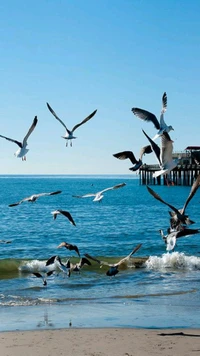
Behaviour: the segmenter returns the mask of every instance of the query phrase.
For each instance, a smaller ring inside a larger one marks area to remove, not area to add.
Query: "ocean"
[[[146,186],[140,185],[138,178],[131,175],[109,176],[10,176],[0,176],[1,188],[0,192],[1,218],[0,253],[0,312],[1,318],[0,331],[82,327],[194,328],[200,328],[199,314],[200,310],[200,234],[179,238],[174,252],[168,252],[159,232],[160,228],[166,233],[169,223],[169,208],[149,195]],[[109,263],[115,263],[130,253],[138,244],[142,244],[139,250],[125,263],[119,267],[119,273],[112,277],[106,275],[109,266],[101,266],[91,259],[91,265],[86,265],[78,272],[72,272],[70,277],[58,268],[47,279],[47,285],[43,285],[43,280],[32,273],[38,272],[43,275],[46,270],[46,262],[50,257],[58,255],[64,264],[69,258],[72,263],[78,263],[80,259],[75,251],[56,247],[64,241],[77,246],[82,257],[87,254]],[[151,186],[164,200],[178,208],[182,208],[191,188],[179,186]],[[186,211],[195,223],[191,228],[200,228],[200,189],[189,204]],[[122,189],[106,191],[101,202],[94,202],[92,198],[79,199],[72,196],[97,192],[120,183],[127,183]],[[56,191],[61,190],[61,194],[41,197],[34,203],[26,202],[14,207],[7,206],[33,194]],[[77,226],[73,226],[65,216],[59,214],[54,221],[51,212],[58,209],[70,212]]]

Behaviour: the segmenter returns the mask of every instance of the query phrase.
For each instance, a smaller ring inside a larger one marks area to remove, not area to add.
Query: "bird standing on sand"
[[[39,197],[46,196],[56,195],[61,193],[63,191],[54,191],[56,192],[44,193],[34,194],[30,196],[25,198],[18,202],[17,203],[9,204],[9,208],[10,207],[16,206],[22,203],[27,201],[28,202],[35,202]]]
[[[75,222],[72,217],[70,213],[68,211],[60,210],[56,210],[50,213],[53,214],[53,218],[54,220],[58,217],[56,216],[60,214],[66,217],[67,219],[68,217],[68,219],[72,225],[76,226]]]
[[[124,187],[126,184],[127,183],[123,183],[116,185],[112,187],[110,187],[96,193],[92,193],[86,194],[81,196],[73,195],[73,197],[78,198],[83,198],[94,197],[93,201],[98,201],[100,202],[103,198],[104,197],[103,193],[110,190],[113,190]]]
[[[28,145],[27,141],[31,133],[32,133],[36,126],[38,121],[37,117],[36,115],[31,126],[29,129],[28,133],[27,133],[22,142],[12,139],[2,135],[0,135],[0,137],[5,138],[5,139],[17,144],[19,147],[19,148],[15,153],[14,155],[19,158],[22,158],[22,161],[26,161],[26,155],[29,150],[28,148],[27,150],[27,145]]]
[[[119,266],[128,261],[133,254],[137,251],[138,251],[142,244],[138,244],[131,252],[128,256],[125,257],[116,263],[114,264],[110,264],[107,262],[99,260],[95,258],[88,254],[85,254],[86,257],[95,261],[100,265],[100,268],[105,265],[110,267],[108,271],[106,273],[107,276],[114,276],[119,272],[118,267],[119,269]]]
[[[68,141],[70,141],[70,146],[72,146],[72,140],[76,138],[73,134],[76,129],[80,126],[87,122],[89,120],[96,114],[97,110],[96,110],[93,112],[88,116],[81,122],[73,127],[73,129],[71,130],[68,129],[65,124],[57,115],[48,103],[47,102],[47,106],[50,111],[59,122],[63,125],[66,130],[65,136],[61,136],[65,139],[66,139],[66,146],[68,146]]]
[[[157,134],[154,136],[153,140],[154,140],[160,136],[165,132],[169,132],[172,130],[174,130],[172,126],[171,125],[167,126],[164,120],[164,113],[166,112],[167,106],[167,95],[165,91],[162,97],[162,107],[160,117],[160,123],[158,120],[156,116],[150,112],[147,111],[139,108],[132,108],[132,113],[141,119],[148,122],[152,122],[157,130],[158,130]]]

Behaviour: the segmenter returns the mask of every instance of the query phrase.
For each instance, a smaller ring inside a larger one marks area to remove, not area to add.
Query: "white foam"
[[[200,269],[200,257],[192,256],[188,256],[183,253],[175,252],[171,253],[166,253],[161,256],[162,257],[154,256],[150,256],[148,260],[147,260],[145,264],[147,268],[152,269],[174,268],[181,269]]]

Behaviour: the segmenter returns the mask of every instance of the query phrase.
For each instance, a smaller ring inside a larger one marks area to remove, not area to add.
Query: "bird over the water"
[[[107,262],[100,260],[97,259],[88,254],[85,254],[86,257],[95,261],[100,265],[100,268],[105,265],[110,267],[108,271],[106,273],[107,276],[112,276],[116,275],[119,271],[118,269],[120,265],[127,262],[133,254],[139,250],[142,245],[143,244],[138,244],[131,252],[130,254],[129,254],[125,257],[121,259],[121,260],[114,264],[110,264]]]
[[[65,139],[66,139],[66,146],[68,146],[68,141],[70,141],[70,146],[72,146],[72,140],[76,138],[73,134],[76,129],[85,123],[89,120],[96,114],[97,110],[94,111],[82,121],[74,126],[72,130],[69,130],[65,124],[57,115],[48,103],[47,102],[47,106],[49,110],[53,115],[64,127],[66,131],[65,136],[61,136]]]
[[[68,211],[60,210],[56,210],[50,213],[53,214],[53,218],[54,220],[58,217],[56,216],[60,214],[66,217],[67,219],[68,217],[68,219],[72,225],[76,226],[76,225],[71,215]]]
[[[15,153],[14,155],[19,158],[22,158],[22,161],[26,161],[26,155],[29,150],[28,148],[27,150],[27,145],[28,145],[27,141],[31,133],[32,133],[36,126],[38,121],[37,116],[35,116],[35,117],[32,124],[27,133],[22,142],[16,140],[11,138],[5,137],[7,136],[0,135],[0,137],[5,138],[7,140],[17,144],[19,147],[19,148]]]
[[[134,171],[138,170],[142,165],[143,164],[142,159],[142,158],[144,154],[148,154],[152,152],[151,144],[146,146],[142,147],[140,151],[140,158],[137,160],[135,156],[132,151],[123,151],[112,155],[116,158],[122,160],[129,159],[134,166],[130,168],[129,169],[129,170]]]
[[[94,197],[93,201],[100,201],[102,200],[104,196],[103,193],[107,191],[112,190],[118,189],[123,187],[127,184],[126,183],[122,183],[108,188],[106,188],[96,193],[91,193],[83,195],[79,196],[81,195],[73,195],[73,197],[78,198],[83,198]]]
[[[157,130],[158,130],[157,134],[154,136],[153,140],[154,140],[160,136],[165,132],[169,132],[172,130],[174,130],[172,126],[171,125],[167,126],[164,120],[164,113],[166,112],[167,106],[167,95],[165,91],[162,97],[162,107],[160,117],[160,123],[158,120],[156,116],[150,112],[139,108],[132,108],[132,110],[130,111],[134,112],[132,113],[141,119],[148,122],[152,122]]]
[[[76,245],[72,245],[72,244],[65,242],[60,243],[57,247],[57,248],[61,248],[64,247],[69,250],[71,251],[75,250],[78,255],[80,258],[80,255],[78,247]]]
[[[62,191],[59,190],[59,191],[52,192],[48,193],[44,193],[34,194],[21,200],[18,202],[11,204],[9,204],[9,208],[10,207],[16,206],[22,203],[27,201],[28,202],[34,202],[39,198],[43,196],[48,196],[60,194]]]

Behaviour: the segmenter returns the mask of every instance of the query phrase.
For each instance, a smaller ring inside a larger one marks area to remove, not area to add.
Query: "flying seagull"
[[[31,133],[32,133],[36,126],[38,121],[37,117],[36,115],[31,126],[29,129],[28,133],[27,133],[22,142],[12,139],[2,135],[0,135],[0,137],[4,138],[9,141],[16,143],[19,147],[19,148],[15,153],[14,155],[17,157],[22,158],[22,161],[26,161],[26,155],[29,150],[28,148],[27,150],[27,145],[28,145],[27,141]]]
[[[187,214],[186,216],[185,213],[186,208],[198,189],[200,184],[200,176],[199,174],[197,178],[194,182],[192,186],[189,194],[182,209],[179,209],[179,210],[172,205],[166,202],[152,189],[148,186],[147,187],[148,190],[151,195],[156,199],[169,207],[172,211],[171,213],[170,211],[171,221],[171,226],[172,228],[176,228],[180,223],[184,224],[189,225],[194,223],[194,221],[190,220]]]
[[[112,155],[116,158],[122,160],[129,159],[133,165],[133,167],[129,168],[129,170],[134,171],[138,170],[142,165],[143,164],[142,159],[142,158],[144,154],[148,154],[152,152],[151,144],[146,146],[142,147],[140,151],[140,158],[137,160],[135,156],[132,151],[123,151]]]
[[[60,210],[56,210],[50,213],[53,214],[53,219],[55,220],[58,214],[61,214],[67,218],[68,218],[68,219],[72,225],[76,226],[76,225],[71,215],[68,211]]]
[[[46,266],[49,266],[54,265],[54,268],[59,268],[59,270],[60,270],[66,274],[67,274],[68,277],[70,277],[70,272],[71,274],[70,267],[70,262],[69,258],[65,264],[61,261],[61,258],[57,255],[55,255],[51,257],[46,261]]]
[[[79,272],[80,274],[80,271],[84,265],[86,265],[91,266],[91,262],[85,257],[82,257],[78,263],[74,264],[72,264],[69,260],[70,275],[72,271],[73,272]]]
[[[73,195],[73,197],[79,198],[83,198],[94,197],[93,201],[100,201],[102,200],[104,196],[103,193],[107,191],[117,189],[125,186],[126,184],[127,183],[123,183],[116,185],[112,187],[110,187],[96,193],[91,193],[84,195],[81,196],[77,195]]]
[[[86,257],[95,261],[100,265],[100,268],[105,265],[110,267],[108,271],[106,273],[107,276],[112,276],[116,275],[119,271],[118,269],[120,265],[121,265],[130,259],[130,258],[135,252],[139,250],[139,249],[142,245],[143,244],[138,244],[131,252],[131,253],[116,263],[114,264],[110,264],[107,262],[99,260],[95,258],[88,254],[85,254]]]
[[[63,191],[54,191],[56,192],[44,193],[34,194],[30,196],[25,198],[18,202],[17,203],[9,204],[9,208],[10,207],[16,206],[22,203],[27,201],[28,202],[35,202],[39,197],[46,196],[47,196],[59,194]]]
[[[38,272],[33,272],[33,276],[34,274],[37,278],[41,278],[43,281],[43,285],[46,286],[47,285],[47,281],[45,276]],[[48,276],[52,275],[54,271],[48,271],[50,272],[46,272],[46,276]]]
[[[81,122],[73,127],[73,129],[71,130],[68,129],[65,124],[57,115],[48,103],[47,102],[47,106],[50,111],[59,122],[63,125],[66,130],[65,136],[61,136],[65,139],[66,139],[66,146],[68,146],[68,139],[70,142],[70,146],[72,146],[72,140],[76,138],[77,137],[73,136],[74,131],[80,126],[87,122],[89,120],[96,114],[97,110],[94,111]]]
[[[199,229],[195,229],[183,228],[181,230],[177,231],[172,231],[170,232],[166,235],[164,235],[164,233],[162,229],[159,230],[160,234],[166,245],[166,249],[167,251],[174,250],[174,249],[176,245],[176,239],[181,237],[185,237],[193,235],[199,233],[200,231]]]
[[[178,165],[179,159],[175,160],[173,160],[172,156],[173,146],[173,142],[167,132],[164,132],[161,136],[161,148],[146,134],[144,130],[142,130],[145,135],[149,141],[158,161],[160,168],[160,170],[156,171],[153,173],[153,177],[158,177],[158,176],[167,174]]]
[[[80,255],[78,247],[76,245],[72,245],[72,244],[65,242],[60,243],[57,247],[57,248],[61,248],[64,247],[69,250],[72,251],[74,250],[78,255],[80,258]]]
[[[172,130],[174,130],[172,126],[170,124],[168,127],[164,120],[164,113],[166,112],[167,106],[167,95],[165,91],[162,97],[162,107],[160,117],[160,123],[158,120],[156,116],[150,112],[139,108],[132,108],[132,113],[141,119],[148,122],[152,122],[157,130],[158,130],[157,134],[154,136],[153,140],[154,140],[160,136],[165,132],[169,132]]]

